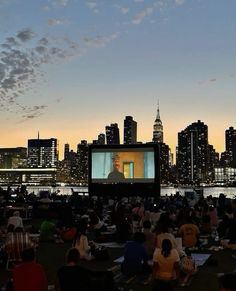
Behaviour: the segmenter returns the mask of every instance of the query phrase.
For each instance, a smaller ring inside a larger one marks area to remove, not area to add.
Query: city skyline
[[[123,142],[123,119],[130,114],[138,124],[137,140],[145,143],[152,140],[153,128],[158,100],[160,104],[160,113],[163,126],[164,142],[169,145],[173,154],[177,145],[177,133],[199,119],[208,125],[209,141],[219,153],[225,151],[225,130],[232,126],[236,127],[236,120],[234,110],[236,103],[235,92],[236,32],[236,3],[232,0],[228,0],[226,4],[219,0],[165,0],[88,1],[64,0],[38,1],[1,0],[0,5],[1,10],[0,87],[0,128],[1,138],[0,147],[26,146],[28,139],[37,137],[38,130],[42,139],[54,137],[59,140],[60,156],[63,155],[64,144],[69,143],[72,149],[76,150],[76,146],[83,138],[91,142],[101,132],[105,133],[105,126],[114,123],[118,123],[121,138]]]

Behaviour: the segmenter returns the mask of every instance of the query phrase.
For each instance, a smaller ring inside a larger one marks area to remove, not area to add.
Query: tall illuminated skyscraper
[[[133,120],[133,117],[131,116],[126,116],[124,122],[124,144],[136,144],[137,142],[137,122]]]
[[[106,126],[105,131],[106,129],[106,140],[107,144],[120,144],[120,137],[118,125],[117,123],[111,123],[111,125],[110,126]]]
[[[166,184],[169,182],[170,172],[171,157],[170,148],[168,145],[163,142],[163,126],[160,117],[159,102],[157,108],[157,113],[153,128],[153,137],[152,142],[154,143],[158,143],[159,147],[160,161],[160,176],[161,182],[162,184]]]
[[[227,154],[228,152],[229,160],[229,166],[235,168],[236,168],[236,129],[233,128],[235,127],[228,127],[230,128],[225,131],[225,147]]]
[[[39,139],[32,139],[28,140],[28,166],[34,168],[40,167],[45,168],[52,167],[56,167],[56,163],[58,160],[58,146],[57,139],[53,138],[49,139],[41,139],[37,138]]]
[[[160,118],[159,104],[158,103],[157,112],[157,113],[155,121],[153,127],[153,137],[152,141],[156,143],[162,143],[163,141],[163,127],[162,122]]]
[[[68,143],[66,143],[64,147],[64,160],[68,160],[69,157],[70,147]]]
[[[191,183],[202,182],[207,180],[208,170],[209,151],[208,138],[208,126],[199,120],[197,122],[193,123],[187,127],[182,131],[178,133],[177,163],[179,181],[183,183]]]

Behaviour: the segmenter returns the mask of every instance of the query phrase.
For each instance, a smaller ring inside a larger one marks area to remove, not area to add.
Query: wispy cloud
[[[21,108],[24,110],[24,115],[23,113],[20,119],[20,122],[25,122],[23,121],[31,120],[37,118],[42,115],[48,106],[46,105],[35,105],[31,107],[25,106]]]
[[[127,14],[129,12],[129,8],[127,7],[120,7],[120,10],[122,14]]]
[[[84,41],[86,45],[99,48],[104,47],[109,43],[114,40],[118,37],[120,33],[119,32],[115,32],[107,36],[102,36],[88,37],[84,37],[83,40]]]
[[[215,78],[211,78],[211,79],[199,81],[198,84],[201,85],[213,83],[217,81],[217,79]]]
[[[149,15],[151,15],[153,13],[153,9],[152,7],[148,7],[146,8],[142,11],[134,16],[133,20],[132,18],[132,23],[136,25],[140,24],[144,19],[146,17]]]
[[[85,3],[87,4],[86,5],[91,9],[93,9],[97,7],[97,3],[95,2],[90,1]]]
[[[175,3],[178,5],[183,5],[185,2],[185,0],[175,0]]]
[[[53,3],[60,6],[67,6],[69,2],[69,0],[53,0]]]
[[[24,120],[36,117],[40,115],[46,107],[42,105],[40,106],[36,105],[31,108],[27,107],[27,109],[18,98],[28,91],[32,89],[33,84],[41,79],[44,74],[45,67],[47,64],[60,63],[68,60],[71,58],[80,56],[81,50],[79,44],[68,39],[64,38],[57,43],[56,39],[50,40],[49,37],[41,37],[39,38],[35,32],[28,28],[18,32],[14,35],[7,37],[4,42],[0,46],[1,50],[0,51],[0,110],[6,110],[12,112],[21,112]]]
[[[51,26],[61,25],[65,23],[65,20],[61,19],[51,18],[52,19],[48,19],[48,25]]]

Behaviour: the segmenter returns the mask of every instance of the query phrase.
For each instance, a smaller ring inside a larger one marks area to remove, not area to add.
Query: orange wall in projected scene
[[[125,162],[126,163],[132,162],[134,167],[134,178],[144,178],[144,153],[138,152],[118,152],[118,153],[120,157],[120,162],[122,166]],[[123,165],[121,168],[123,169]]]

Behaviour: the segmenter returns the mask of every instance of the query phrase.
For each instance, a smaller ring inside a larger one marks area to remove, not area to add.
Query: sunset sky
[[[105,126],[111,123],[118,123],[123,142],[123,121],[126,115],[131,115],[138,124],[138,141],[151,141],[158,100],[164,129],[164,142],[168,144],[174,153],[177,142],[177,133],[187,127],[190,123],[200,120],[208,125],[209,141],[220,152],[224,151],[224,132],[230,126],[236,126],[236,0],[79,0],[0,0],[0,118],[0,147],[27,146],[27,139],[36,138],[39,130],[41,138],[58,138],[60,146],[60,157],[63,157],[64,144],[68,142],[73,150],[83,138],[89,142],[97,138],[98,134],[105,131]]]

